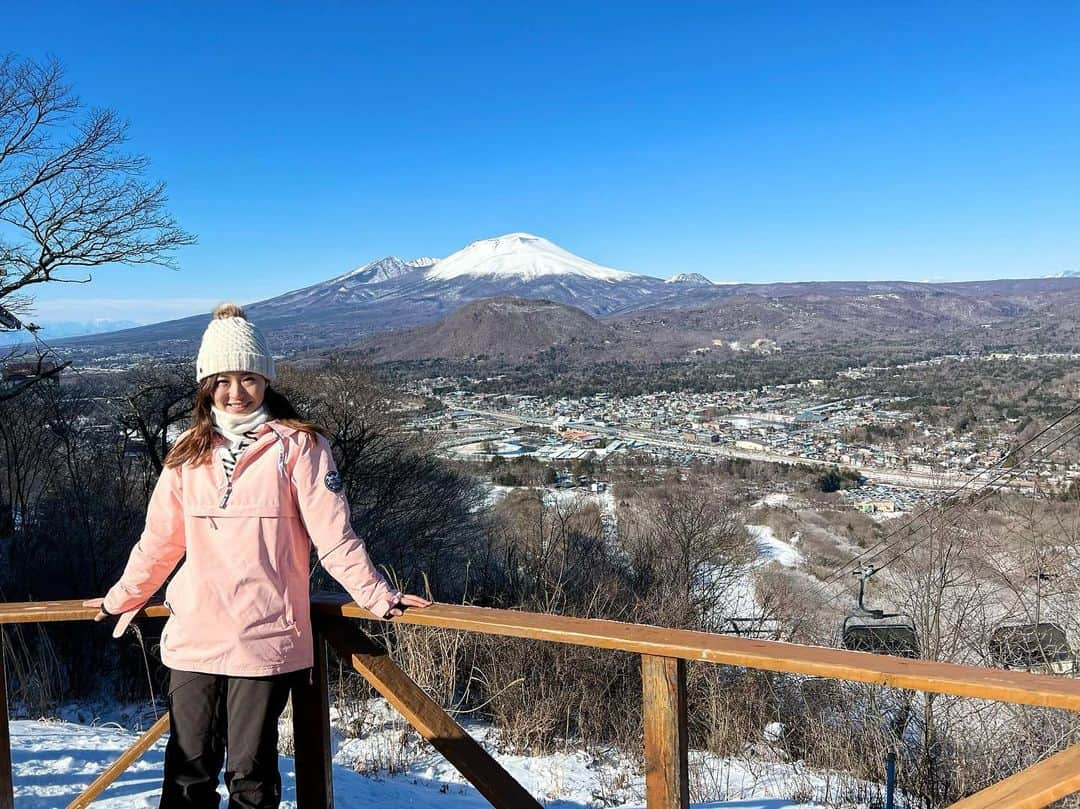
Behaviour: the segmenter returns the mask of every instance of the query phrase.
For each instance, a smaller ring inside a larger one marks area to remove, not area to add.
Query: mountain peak
[[[636,274],[605,267],[575,255],[544,238],[523,232],[515,232],[492,238],[473,242],[439,262],[424,275],[427,280],[447,280],[466,276],[533,281],[546,276],[575,276],[610,282],[616,282],[639,278]]]
[[[706,277],[698,273],[679,273],[666,280],[666,283],[673,284],[713,285],[712,281]]]
[[[439,260],[431,258],[421,258],[409,260],[404,260],[394,256],[388,256],[361,266],[333,279],[329,283],[333,284],[348,281],[352,284],[372,284],[387,281],[416,270],[433,266]]]

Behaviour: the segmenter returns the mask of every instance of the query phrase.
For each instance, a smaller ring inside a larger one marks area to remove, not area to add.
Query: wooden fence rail
[[[688,807],[686,661],[692,660],[1044,707],[1080,710],[1080,680],[928,661],[608,621],[454,605],[437,604],[427,609],[410,611],[392,622],[618,650],[640,654],[642,661],[647,806],[651,809],[684,809]],[[328,692],[324,639],[438,749],[496,807],[538,807],[536,801],[390,660],[385,651],[347,619],[377,620],[371,614],[338,596],[319,595],[311,601],[316,636],[312,683],[294,688],[293,707],[298,809],[330,809],[333,805]],[[1034,809],[1080,790],[1080,746],[1075,746],[958,803],[952,809],[991,807]],[[0,624],[92,619],[96,611],[76,601],[0,604]],[[0,716],[0,809],[13,808],[6,709]],[[146,607],[146,617],[164,617],[169,613],[163,605]],[[5,706],[4,682],[0,674],[0,707]],[[124,767],[112,767],[113,778]]]

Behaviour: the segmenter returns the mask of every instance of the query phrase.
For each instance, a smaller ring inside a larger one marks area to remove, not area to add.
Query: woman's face
[[[252,413],[262,405],[268,382],[263,376],[249,372],[229,372],[217,375],[213,388],[213,403],[216,408],[230,414],[240,415]]]

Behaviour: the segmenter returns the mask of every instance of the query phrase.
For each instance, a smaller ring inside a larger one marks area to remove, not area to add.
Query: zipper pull
[[[232,492],[232,488],[233,486],[231,478],[227,484],[227,486],[223,498],[219,504],[219,508],[224,509],[226,508],[230,497]]]

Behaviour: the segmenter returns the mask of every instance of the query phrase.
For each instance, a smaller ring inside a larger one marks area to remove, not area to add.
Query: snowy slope
[[[135,740],[138,734],[110,725],[91,727],[70,722],[21,720],[11,722],[12,749],[16,804],[19,809],[48,809],[65,806]],[[427,748],[407,761],[400,775],[388,775],[382,770],[363,776],[344,764],[362,767],[369,757],[384,758],[386,749],[402,747],[401,733],[388,725],[381,739],[375,734],[339,742],[336,746],[334,777],[335,805],[341,809],[359,809],[372,806],[391,806],[406,809],[485,809],[490,805],[439,755]],[[530,757],[497,754],[501,764],[549,809],[597,809],[602,806],[620,805],[627,809],[642,809],[643,780],[622,758],[578,752]],[[819,801],[837,797],[837,775],[816,773],[801,766],[775,762],[713,759],[715,783],[724,784],[725,798],[693,805],[699,809],[793,809],[837,805],[841,803],[799,803],[791,795],[815,795]],[[158,804],[164,747],[163,739],[121,776],[94,805],[100,809],[150,809]],[[295,809],[295,775],[292,758],[280,757],[279,765],[283,780],[283,809]],[[469,729],[492,749],[482,727]],[[691,770],[702,760],[702,754],[692,753]]]
[[[430,258],[424,258],[405,260],[393,256],[389,256],[366,264],[324,283],[328,285],[341,284],[349,281],[350,285],[357,284],[374,284],[390,281],[419,269],[428,269],[437,263],[438,259]]]
[[[502,236],[473,242],[439,262],[424,275],[429,280],[447,280],[468,276],[481,276],[493,279],[512,279],[520,281],[533,281],[545,276],[572,276],[613,283],[632,280],[641,277],[631,273],[605,267],[573,254],[546,239],[525,233],[513,233]]]
[[[802,555],[791,543],[783,541],[776,536],[772,528],[766,525],[747,524],[746,529],[757,546],[759,563],[775,561],[786,567],[793,568],[799,566],[804,560]],[[797,541],[794,536],[792,542]]]

